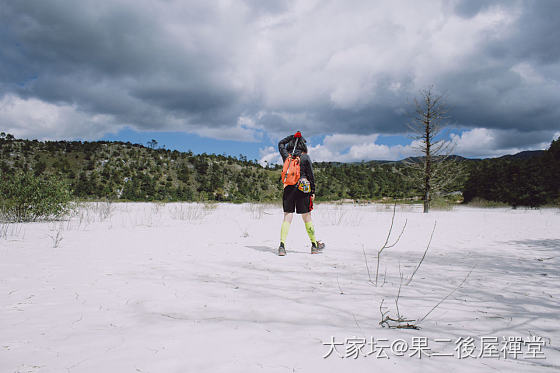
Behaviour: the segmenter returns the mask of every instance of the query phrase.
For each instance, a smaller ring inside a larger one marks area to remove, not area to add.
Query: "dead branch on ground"
[[[396,319],[388,315],[389,311],[383,311],[383,306],[384,300],[383,298],[380,304],[379,310],[381,314],[381,321],[378,323],[383,327],[399,329],[415,329],[417,330],[421,328],[416,325],[410,323],[416,321],[411,319],[407,319],[398,315]]]

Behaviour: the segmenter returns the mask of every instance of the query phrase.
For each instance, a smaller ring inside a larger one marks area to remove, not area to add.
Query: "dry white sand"
[[[364,255],[366,251],[371,278],[375,282],[376,252],[384,244],[392,216],[391,207],[318,204],[313,214],[317,236],[328,244],[322,255],[311,255],[302,220],[295,216],[288,239],[286,257],[276,256],[282,212],[280,206],[269,205],[125,204],[86,204],[69,221],[9,225],[0,230],[0,372],[367,372],[382,371],[423,372],[436,371],[471,372],[475,371],[536,372],[560,370],[560,212],[556,209],[527,210],[458,208],[422,214],[418,206],[397,207],[391,244],[407,221],[406,229],[397,245],[385,250],[381,256],[378,286],[370,283]],[[419,324],[420,330],[390,329],[379,326],[381,300],[388,314],[396,317],[396,297],[401,283],[399,269],[403,279],[398,305],[401,316],[418,321],[472,273],[465,282]],[[457,357],[458,340],[473,340],[472,355],[491,354],[495,337],[498,357]],[[438,222],[428,254],[410,284],[405,284],[424,253],[434,222]],[[327,359],[331,341],[337,342],[336,349]],[[418,359],[420,343],[429,344]],[[535,343],[515,343],[515,337]],[[489,343],[482,349],[480,338]],[[362,347],[355,356],[353,346]]]

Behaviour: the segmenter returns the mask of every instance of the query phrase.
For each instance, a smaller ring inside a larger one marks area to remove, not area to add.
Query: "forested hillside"
[[[70,188],[75,197],[99,199],[100,198],[142,201],[161,200],[211,200],[226,201],[267,200],[278,198],[280,191],[277,181],[277,173],[272,170],[266,169],[254,162],[227,156],[202,154],[195,155],[191,152],[172,151],[165,149],[154,149],[136,144],[116,142],[40,141],[18,140],[7,137],[0,140],[0,171],[9,175],[19,171],[32,172],[35,176],[54,175],[64,180]]]
[[[0,172],[10,176],[18,172],[27,172],[39,177],[55,176],[66,183],[75,197],[86,199],[117,199],[139,201],[164,200],[200,201],[209,200],[238,202],[280,200],[282,191],[280,176],[281,166],[263,167],[255,161],[249,161],[242,154],[238,158],[222,155],[174,151],[136,144],[117,142],[42,141],[17,139],[5,134],[0,140]],[[349,199],[370,200],[385,197],[413,197],[418,194],[414,185],[404,181],[403,176],[408,172],[397,162],[373,162],[348,164],[323,162],[314,163],[314,167],[317,186],[316,192],[318,200],[332,200]]]
[[[82,199],[103,199],[141,201],[227,201],[234,202],[257,201],[280,201],[282,192],[279,166],[265,168],[241,155],[237,157],[211,154],[196,154],[156,148],[155,143],[144,145],[119,142],[42,141],[16,139],[10,135],[1,134],[0,139],[0,176],[9,176],[19,172],[29,173],[38,178],[55,177],[66,184],[74,197]],[[555,140],[548,151],[528,155],[481,160],[470,160],[459,157],[453,158],[467,165],[465,175],[443,193],[463,192],[466,202],[477,198],[517,205],[535,206],[559,202],[560,168],[559,141]],[[402,162],[385,162],[372,161],[357,163],[314,162],[317,200],[376,200],[384,197],[418,199],[421,192],[408,176],[412,170]]]
[[[488,159],[480,161],[472,170],[463,190],[465,202],[469,202],[475,198],[503,202],[513,206],[529,206],[534,207],[546,204],[560,205],[560,139],[553,141],[549,149],[532,157],[523,156],[519,157],[504,157],[496,159]]]

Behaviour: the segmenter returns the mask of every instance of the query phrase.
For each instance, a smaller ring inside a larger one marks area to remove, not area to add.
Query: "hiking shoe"
[[[279,247],[278,250],[278,255],[280,256],[284,256],[286,255],[286,251],[285,248],[284,243],[281,242]]]
[[[312,243],[311,252],[311,254],[317,254],[321,253],[325,246],[324,242],[318,241],[316,243]]]

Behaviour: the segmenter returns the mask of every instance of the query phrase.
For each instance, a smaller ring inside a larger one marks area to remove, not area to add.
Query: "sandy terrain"
[[[294,219],[287,243],[288,256],[276,256],[282,213],[279,205],[118,204],[86,204],[68,221],[6,225],[0,228],[0,372],[373,372],[377,370],[397,372],[552,371],[560,370],[560,212],[556,209],[527,210],[458,208],[422,214],[418,205],[397,207],[390,244],[394,242],[407,222],[399,243],[381,253],[377,287],[375,283],[377,251],[385,243],[392,216],[391,207],[319,204],[313,213],[317,236],[328,244],[323,255],[312,255],[301,218]],[[396,301],[398,293],[398,312],[420,330],[383,328],[379,325],[381,301],[387,316],[397,317]],[[410,278],[424,252],[436,220],[437,225],[426,257],[409,284]]]

